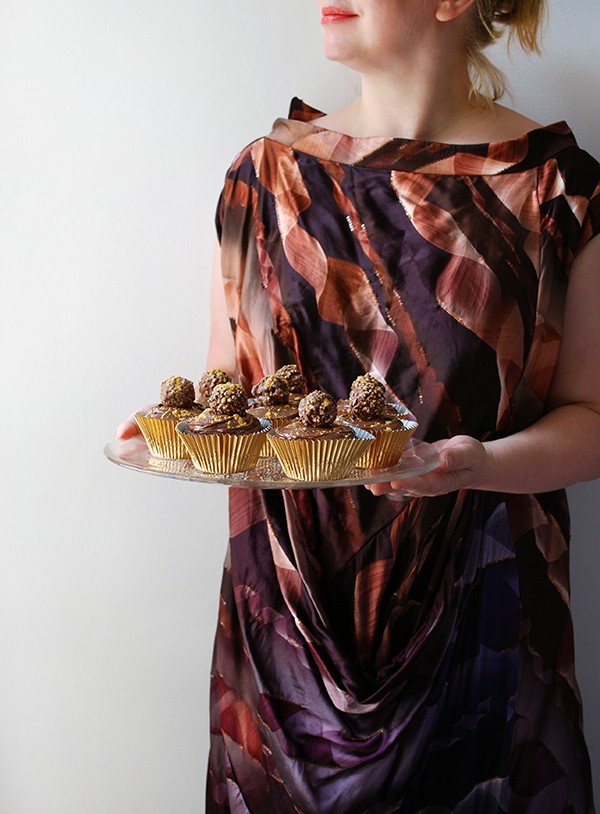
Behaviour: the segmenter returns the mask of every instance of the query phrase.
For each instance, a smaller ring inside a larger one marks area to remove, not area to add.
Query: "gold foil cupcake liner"
[[[262,428],[253,433],[243,435],[227,434],[194,433],[187,430],[187,421],[181,422],[177,425],[177,433],[185,446],[194,467],[206,473],[217,474],[229,474],[245,471],[254,467],[265,443],[267,432],[272,428],[269,422],[261,420]]]
[[[277,437],[272,432],[267,436],[286,476],[294,480],[313,481],[338,480],[346,477],[357,461],[374,440],[374,436],[358,428],[354,428],[354,438],[316,438],[312,439],[300,438],[294,439]]]
[[[154,418],[149,417],[142,413],[136,413],[135,419],[145,439],[151,454],[156,457],[173,460],[190,458],[188,451],[176,431],[177,420]]]
[[[375,441],[366,451],[357,462],[356,466],[360,468],[387,468],[397,464],[406,445],[413,435],[418,426],[416,422],[405,420],[403,428],[374,431]]]
[[[283,418],[271,418],[267,419],[273,428],[277,428],[282,427],[290,423],[297,418],[297,414],[296,416]],[[272,457],[272,451],[269,444],[265,443],[262,449],[259,458],[265,458]]]

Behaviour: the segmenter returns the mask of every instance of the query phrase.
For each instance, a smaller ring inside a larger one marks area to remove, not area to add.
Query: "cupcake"
[[[375,436],[375,440],[355,465],[362,468],[386,468],[392,466],[398,462],[406,445],[418,426],[416,422],[408,418],[404,406],[386,402],[386,391],[384,385],[368,373],[359,377],[353,382],[348,399],[340,412],[340,420],[354,426],[360,427]]]
[[[232,377],[224,371],[218,368],[213,368],[204,372],[201,376],[198,382],[198,402],[204,407],[208,406],[208,401],[213,388],[218,384],[228,383],[232,382]]]
[[[272,430],[268,435],[269,441],[286,475],[294,480],[321,481],[343,479],[374,439],[368,432],[337,421],[337,409],[335,400],[328,394],[323,391],[315,390],[300,400],[298,411],[299,415],[298,419]]]
[[[226,474],[240,472],[253,468],[260,454],[270,424],[247,413],[247,399],[245,391],[241,385],[229,382],[215,385],[208,400],[209,407],[192,420],[185,420],[177,425],[177,432],[188,452],[194,466],[205,473]]]
[[[176,425],[183,420],[193,418],[201,413],[201,409],[195,402],[194,383],[190,380],[177,376],[172,376],[161,382],[160,397],[160,402],[148,409],[135,414],[136,421],[144,437],[152,455],[159,458],[172,459],[189,458],[189,454],[176,432]]]
[[[249,413],[255,416],[269,421],[273,427],[282,426],[298,416],[298,410],[296,405],[289,403],[289,397],[290,393],[288,384],[285,378],[276,374],[263,377],[252,389],[253,403],[248,409]]]
[[[295,364],[291,364],[280,367],[275,374],[284,378],[288,384],[289,392],[288,399],[290,403],[297,405],[302,398],[307,394],[307,389],[305,377],[303,375]]]

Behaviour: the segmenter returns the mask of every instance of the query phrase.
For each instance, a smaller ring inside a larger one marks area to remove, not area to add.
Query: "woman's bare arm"
[[[218,367],[231,374],[235,375],[235,352],[232,334],[227,313],[220,264],[220,245],[215,241],[213,268],[211,279],[210,310],[210,324],[209,347],[207,356],[206,369]],[[132,412],[118,427],[116,435],[118,439],[124,440],[142,435]]]
[[[235,377],[236,369],[236,362],[235,349],[230,322],[227,311],[221,267],[221,253],[219,243],[215,240],[210,296],[210,326],[209,343],[206,364],[206,369],[219,368]]]

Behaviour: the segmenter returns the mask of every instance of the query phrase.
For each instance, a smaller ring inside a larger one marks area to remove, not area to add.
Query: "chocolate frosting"
[[[154,418],[179,422],[186,419],[191,419],[200,414],[202,408],[194,403],[188,407],[173,407],[160,403],[152,407],[145,411],[141,411],[140,415],[150,418]]]
[[[302,399],[299,404],[299,418],[281,427],[274,430],[274,434],[282,438],[296,439],[300,438],[311,439],[320,438],[334,439],[351,437],[355,434],[351,427],[343,423],[336,422],[337,412],[337,406],[333,397],[323,391],[315,390]]]
[[[269,420],[293,419],[297,417],[298,413],[297,407],[293,404],[286,403],[269,406],[259,404],[253,405],[248,408],[248,412],[257,417]]]
[[[293,439],[340,439],[353,437],[355,433],[350,425],[336,422],[328,426],[313,426],[307,425],[300,420],[296,420],[273,430],[273,434],[280,438]]]
[[[198,417],[191,421],[189,421],[183,431],[198,434],[222,434],[243,435],[253,433],[259,431],[262,426],[259,419],[249,414],[239,414],[227,415],[217,412],[210,408],[206,408]]]

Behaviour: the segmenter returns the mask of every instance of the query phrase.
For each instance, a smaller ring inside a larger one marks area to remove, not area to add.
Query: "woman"
[[[440,469],[419,478],[370,487],[293,491],[230,490],[230,535],[214,658],[208,812],[378,813],[589,814],[593,809],[589,762],[582,734],[580,700],[574,673],[568,586],[568,518],[564,486],[600,475],[600,371],[596,360],[600,331],[594,304],[600,300],[600,167],[577,144],[564,122],[544,127],[494,102],[502,83],[480,51],[506,27],[529,49],[535,49],[544,0],[336,0],[336,7],[321,4],[325,55],[359,72],[362,94],[343,110],[325,116],[295,100],[290,117],[240,153],[228,171],[217,217],[219,240],[212,296],[213,329],[207,365],[233,371],[247,388],[285,363],[298,363],[311,388],[323,388],[342,399],[355,377],[369,370],[418,415],[421,437],[440,448]],[[401,503],[381,494],[413,496]]]

